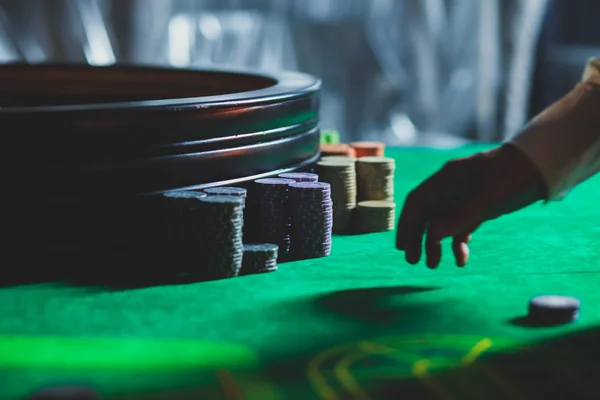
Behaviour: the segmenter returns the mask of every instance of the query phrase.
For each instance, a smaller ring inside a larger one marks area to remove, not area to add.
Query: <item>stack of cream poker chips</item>
[[[374,157],[368,156],[359,158],[356,163],[358,194],[358,201],[378,200],[387,201],[394,201],[394,182],[395,162],[393,158],[383,157]]]
[[[396,203],[389,201],[371,200],[358,203],[357,212],[357,216],[358,224],[362,233],[370,233],[388,231],[393,230],[395,226],[395,213]]]
[[[331,190],[331,196],[333,203],[333,233],[350,233],[353,229],[354,223],[354,214],[356,206],[357,192],[356,162],[354,158],[350,157],[337,156],[331,156],[320,160],[317,164],[317,171],[321,181],[329,183]]]

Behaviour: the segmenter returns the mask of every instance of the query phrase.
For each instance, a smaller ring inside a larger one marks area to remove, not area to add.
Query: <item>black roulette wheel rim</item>
[[[203,153],[217,163],[223,161],[225,167],[215,168],[222,172],[229,164],[236,169],[212,178],[210,171],[197,171],[196,182],[186,182],[182,186],[209,184],[222,180],[233,180],[303,165],[316,156],[320,81],[306,74],[286,72],[267,75],[240,71],[183,70],[126,66],[98,67],[71,65],[0,65],[0,137],[3,143],[0,149],[0,164],[9,182],[14,181],[17,190],[25,190],[26,182],[43,182],[44,172],[66,176],[78,169],[77,173],[110,169],[111,165],[130,165],[134,168],[169,157],[185,162],[191,157],[200,160]],[[292,151],[289,158],[280,164],[252,165],[241,176],[239,166],[244,164],[244,149],[259,144],[268,153],[269,142],[281,149],[281,141],[305,143],[302,151]],[[155,187],[145,187],[142,193],[176,189],[172,184],[158,181]],[[214,154],[229,149],[230,160],[215,159]],[[200,93],[220,91],[228,93],[189,97],[196,90]],[[313,145],[306,148],[306,132],[313,132]],[[167,83],[158,86],[155,92],[146,87],[162,81]],[[239,84],[243,91],[234,92],[232,87]],[[77,182],[83,181],[82,176],[77,176]],[[8,191],[12,185],[4,185]]]
[[[76,238],[80,231],[104,239],[118,230],[121,237],[126,236],[124,218],[132,212],[132,198],[146,197],[170,190],[196,189],[223,184],[245,185],[252,179],[305,168],[318,159],[320,80],[309,75],[293,72],[260,73],[243,70],[186,70],[151,67],[125,66],[96,67],[84,65],[14,65],[0,65],[0,175],[4,206],[2,235],[29,245],[33,243],[51,247],[53,226],[45,222],[59,204],[61,237]],[[84,225],[79,221],[101,220],[101,225]],[[103,216],[87,218],[86,210]],[[50,218],[55,225],[58,218]]]

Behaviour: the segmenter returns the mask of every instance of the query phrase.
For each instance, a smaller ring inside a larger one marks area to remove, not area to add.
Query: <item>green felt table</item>
[[[599,391],[600,373],[595,362],[600,354],[600,206],[600,180],[592,179],[575,189],[564,201],[545,205],[539,204],[484,225],[473,237],[470,263],[463,269],[455,267],[446,242],[442,265],[436,270],[408,265],[394,246],[394,232],[334,237],[331,257],[282,264],[277,272],[202,283],[117,290],[98,286],[76,286],[58,282],[0,288],[0,399],[22,398],[38,388],[53,384],[80,384],[92,386],[107,398],[297,399],[470,398],[542,398],[546,395],[577,397]],[[396,198],[399,208],[409,190],[448,160],[485,149],[490,146],[469,146],[454,150],[412,149],[388,149],[386,153],[396,159]],[[555,327],[533,327],[522,321],[531,296],[542,293],[568,294],[582,299],[581,316],[577,322]]]

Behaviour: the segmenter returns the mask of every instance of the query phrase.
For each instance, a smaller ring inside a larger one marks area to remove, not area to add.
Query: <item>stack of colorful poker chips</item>
[[[318,175],[313,173],[299,172],[293,172],[291,173],[285,173],[278,175],[279,178],[290,179],[295,181],[296,182],[316,182],[320,179]]]
[[[317,163],[317,171],[322,181],[330,184],[331,192],[331,198],[333,202],[333,233],[349,233],[353,227],[353,218],[356,205],[357,192],[356,179],[355,159],[348,157],[326,160],[322,160]]]
[[[369,233],[389,231],[393,230],[395,225],[395,203],[390,201],[364,201],[357,204],[357,212],[358,228],[361,233]]]
[[[353,149],[357,158],[369,156],[382,157],[384,156],[385,144],[381,142],[359,141],[361,142],[354,142],[350,143],[351,148]]]
[[[258,190],[259,208],[258,212],[259,220],[257,236],[258,243],[271,243],[278,246],[278,261],[281,262],[286,260],[289,254],[290,246],[291,223],[289,189],[288,185],[295,182],[295,180],[279,178],[267,178],[254,181]]]
[[[239,275],[247,275],[276,271],[277,267],[278,247],[273,244],[248,244],[244,245],[244,249],[242,265]]]
[[[332,242],[331,237],[333,222],[333,204],[331,198],[331,188],[329,184],[324,182],[298,182],[290,184],[292,204],[292,238],[291,257],[295,260],[323,257],[330,255]]]
[[[203,258],[192,268],[192,275],[202,279],[219,279],[237,276],[241,267],[243,252],[242,228],[244,199],[236,196],[208,196],[200,199],[201,206],[199,207],[203,219],[199,221],[193,221],[199,236],[203,236]]]
[[[390,201],[394,201],[394,182],[395,162],[393,158],[379,157],[372,157],[362,157],[357,159],[356,167],[358,190],[358,201],[379,200]]]

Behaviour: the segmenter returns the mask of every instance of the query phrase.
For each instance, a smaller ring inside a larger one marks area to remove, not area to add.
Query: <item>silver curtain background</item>
[[[548,0],[120,0],[1,0],[0,5],[0,62],[86,62],[93,65],[128,63],[194,68],[216,66],[250,67],[265,70],[290,69],[311,73],[324,79],[321,127],[339,129],[343,140],[372,139],[382,140],[391,145],[426,145],[442,147],[458,145],[467,141],[498,141],[514,133],[527,119],[535,50]]]

